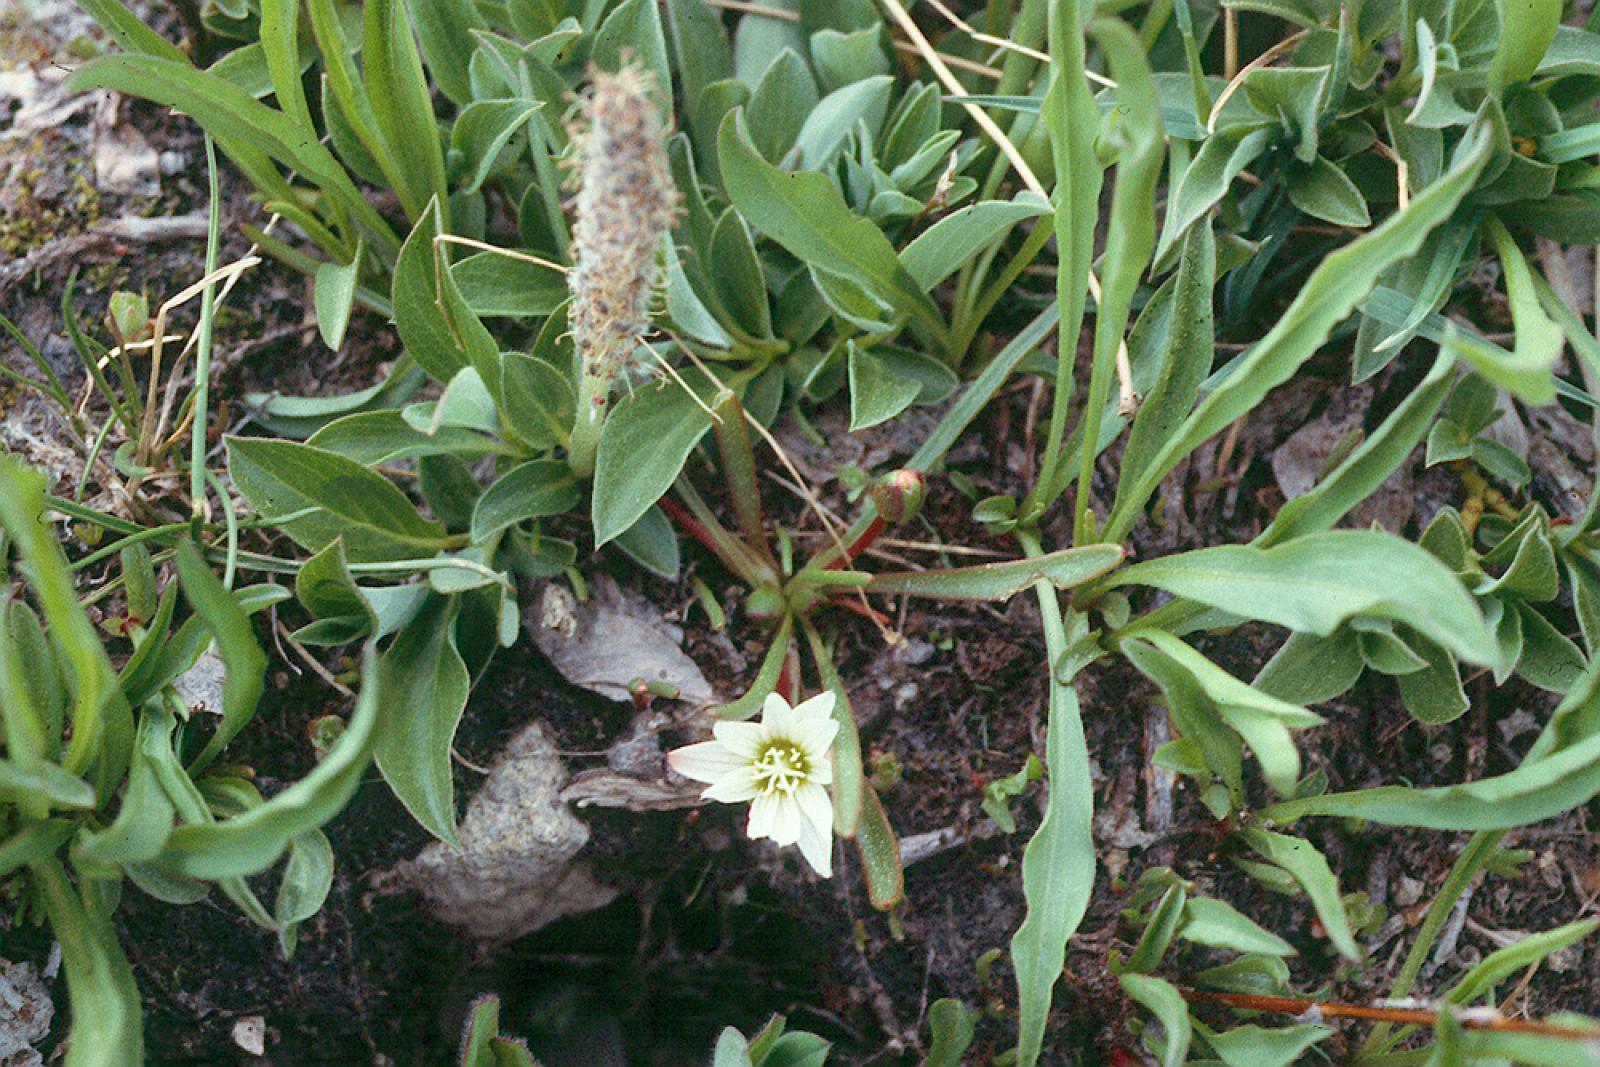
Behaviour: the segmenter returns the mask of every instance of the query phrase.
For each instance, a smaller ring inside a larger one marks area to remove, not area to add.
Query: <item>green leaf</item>
[[[245,877],[271,867],[296,838],[325,824],[342,810],[360,783],[371,751],[373,735],[383,706],[386,715],[405,695],[379,692],[376,650],[369,644],[363,655],[361,692],[347,728],[320,763],[303,778],[253,809],[224,821],[195,823],[176,827],[155,864],[168,873],[206,880]]]
[[[1147,974],[1157,968],[1165,957],[1182,919],[1187,899],[1187,893],[1182,883],[1175,880],[1165,891],[1150,911],[1138,941],[1122,965],[1122,972]]]
[[[1365,199],[1356,185],[1340,168],[1319,155],[1303,173],[1297,174],[1288,184],[1289,200],[1304,213],[1337,226],[1364,228],[1372,223]]]
[[[18,800],[33,797],[41,798],[56,807],[83,810],[93,809],[96,805],[95,791],[90,784],[56,764],[40,760],[26,767],[9,760],[0,759],[0,790],[15,795]]]
[[[149,27],[117,0],[81,0],[81,5],[99,24],[123,51],[129,53],[162,57],[187,65],[189,59],[181,50]]]
[[[474,100],[462,109],[451,129],[451,151],[460,155],[471,168],[458,183],[458,193],[477,193],[493,173],[502,153],[531,117],[543,105],[522,99],[495,99],[491,100]]]
[[[388,409],[404,403],[427,378],[409,357],[402,357],[386,377],[375,385],[355,392],[324,397],[287,396],[274,393],[254,392],[244,394],[244,403],[254,410],[256,423],[270,433],[303,440],[337,417],[369,410]]]
[[[336,351],[342,346],[354,301],[361,258],[361,247],[359,243],[350,264],[321,263],[317,268],[314,287],[314,304],[320,336],[327,347]]]
[[[507,445],[481,433],[455,426],[442,426],[432,433],[411,423],[402,412],[391,409],[356,413],[338,419],[317,430],[306,442],[307,446],[334,453],[367,467],[408,459],[446,455],[472,461],[507,450]]]
[[[72,93],[98,87],[139,96],[190,114],[242,165],[251,160],[240,150],[268,155],[314,182],[359,219],[388,248],[397,243],[387,222],[369,205],[334,156],[290,118],[259,103],[245,91],[220,78],[196,70],[186,62],[149,55],[107,55],[79,66],[68,83]],[[252,165],[251,180],[278,193],[283,180],[274,172],[270,179]]]
[[[280,109],[308,132],[315,130],[302,82],[305,67],[301,62],[301,51],[298,38],[300,16],[298,0],[262,0],[260,7],[260,44],[266,66],[271,76],[271,87]],[[338,344],[329,345],[337,350]]]
[[[889,73],[889,63],[884,54],[882,29],[875,26],[848,33],[833,29],[825,29],[811,34],[810,53],[818,71],[818,75],[826,89],[834,89]]]
[[[1304,840],[1264,830],[1251,828],[1241,831],[1241,839],[1262,857],[1286,870],[1306,892],[1330,941],[1340,954],[1352,961],[1358,961],[1363,957],[1351,931],[1336,877],[1323,856],[1314,846]]]
[[[1030,192],[1022,192],[1012,201],[988,200],[966,206],[944,216],[913,239],[899,254],[901,263],[916,283],[929,291],[968,263],[981,252],[1004,239],[1016,223],[1048,213],[1050,206]]]
[[[1167,440],[1108,519],[1105,540],[1122,540],[1166,473],[1191,451],[1256,406],[1267,393],[1290,377],[1322,345],[1331,330],[1357,306],[1383,270],[1415,253],[1429,232],[1450,217],[1482,171],[1494,147],[1492,119],[1485,117],[1474,126],[1471,136],[1461,144],[1455,166],[1402,210],[1360,239],[1326,256],[1267,335],[1238,361],[1219,387],[1203,400],[1175,434]]]
[[[342,540],[335,540],[303,564],[295,578],[295,595],[305,609],[316,619],[371,615],[370,605],[349,574]]]
[[[1185,904],[1184,919],[1176,936],[1207,947],[1227,949],[1242,953],[1258,953],[1274,956],[1291,956],[1297,953],[1288,942],[1268,931],[1224,901],[1205,897],[1192,897]]]
[[[931,1038],[924,1067],[961,1067],[963,1057],[971,1045],[975,1034],[977,1014],[961,1001],[953,998],[942,998],[928,1007],[928,1022]]]
[[[752,142],[766,160],[780,165],[819,99],[815,82],[804,59],[792,49],[786,48],[777,54],[753,90],[746,108],[752,134]]]
[[[1491,382],[1509,389],[1530,404],[1546,404],[1555,399],[1554,383],[1550,372],[1563,349],[1565,336],[1559,326],[1547,316],[1540,302],[1530,267],[1511,235],[1497,218],[1490,217],[1484,225],[1502,265],[1515,331],[1515,340],[1510,359],[1496,359],[1489,348],[1458,342],[1447,335],[1445,345],[1471,363],[1481,375]]]
[[[1314,533],[1268,549],[1236,545],[1202,549],[1134,565],[1115,576],[1114,584],[1144,583],[1243,617],[1265,620],[1301,632],[1330,635],[1347,619],[1362,616],[1402,620],[1472,663],[1493,664],[1499,659],[1497,644],[1474,600],[1449,569],[1422,548],[1394,536],[1374,531],[1337,530]]]
[[[732,77],[732,53],[721,19],[721,13],[702,0],[669,0],[666,11],[676,69],[680,77],[682,111],[687,116],[697,149],[703,158],[714,142],[716,125],[702,126],[695,122],[698,113],[694,107],[706,86]]]
[[[396,796],[426,830],[447,843],[457,847],[452,771],[451,746],[470,688],[470,678],[452,634],[459,603],[455,598],[430,597],[418,614],[400,631],[378,665],[379,688],[385,695],[384,716],[375,734],[373,749],[376,763]]]
[[[74,888],[58,861],[49,856],[30,865],[37,898],[60,948],[73,1020],[65,1067],[122,1067],[143,1062],[144,1046],[140,995],[127,960],[118,943],[112,923],[95,883],[84,881]]]
[[[1236,127],[1216,132],[1207,137],[1179,181],[1173,196],[1174,202],[1166,217],[1155,259],[1160,264],[1194,224],[1222,199],[1234,179],[1242,172],[1271,144],[1273,131],[1267,128]]]
[[[597,68],[614,73],[627,63],[640,64],[654,75],[655,84],[665,103],[670,105],[672,78],[667,58],[665,37],[656,0],[624,0],[599,25],[593,41],[592,62]]]
[[[1301,1055],[1312,1045],[1331,1035],[1334,1031],[1326,1026],[1315,1024],[1301,1024],[1279,1029],[1267,1029],[1251,1024],[1206,1035],[1206,1041],[1228,1067],[1286,1067],[1301,1062]]]
[[[1463,1005],[1470,1004],[1492,992],[1499,983],[1589,936],[1600,924],[1600,920],[1590,919],[1569,923],[1557,928],[1528,935],[1512,944],[1498,949],[1474,965],[1445,995],[1444,999],[1448,1004]]]
[[[498,346],[462,297],[444,249],[434,240],[443,233],[438,203],[430,201],[407,238],[396,261],[392,289],[395,325],[408,354],[437,381],[448,382],[464,367],[474,366],[492,391],[498,389],[501,370]]]
[[[1039,581],[1048,581],[1059,589],[1071,588],[1107,573],[1122,561],[1123,549],[1116,545],[1086,545],[1035,557],[960,568],[873,574],[867,586],[869,592],[922,596],[947,600],[1006,600]]]
[[[652,505],[634,524],[616,538],[615,543],[618,549],[640,566],[670,581],[677,580],[680,567],[680,551],[677,538],[669,521],[659,507]]]
[[[193,776],[207,766],[254,715],[264,687],[264,678],[268,662],[265,654],[256,641],[250,620],[231,594],[215,576],[191,541],[180,542],[177,558],[179,578],[185,597],[212,637],[218,654],[225,666],[222,715],[206,745],[187,768]]]
[[[851,83],[825,96],[810,109],[795,140],[797,156],[796,171],[825,171],[844,146],[848,136],[864,125],[867,136],[874,137],[882,124],[895,78],[886,74]],[[754,98],[751,99],[751,115],[754,120]],[[728,175],[724,161],[724,179]]]
[[[712,418],[699,399],[675,382],[663,382],[657,386],[641,388],[623,400],[607,418],[597,453],[592,510],[596,546],[605,544],[633,525],[672,485],[692,449],[712,426]]]
[[[1405,463],[1422,440],[1449,391],[1454,380],[1453,363],[1447,354],[1441,352],[1426,377],[1416,385],[1380,426],[1306,494],[1286,502],[1254,543],[1263,549],[1330,528],[1352,509],[1372,495],[1401,464]]]
[[[921,391],[921,383],[872,351],[863,349],[850,339],[847,343],[851,415],[849,430],[853,432],[883,423],[901,413],[915,401]]]
[[[1134,328],[1129,344],[1132,356],[1148,343],[1157,349],[1158,377],[1136,414],[1122,458],[1115,509],[1166,440],[1175,434],[1191,409],[1211,365],[1214,339],[1212,306],[1216,256],[1214,239],[1210,225],[1195,225],[1185,240],[1170,302],[1154,298]],[[1162,315],[1159,325],[1153,319],[1146,333],[1146,315]]]
[[[711,280],[718,302],[729,313],[738,329],[755,338],[772,338],[773,330],[766,282],[749,228],[736,210],[729,208],[715,224],[710,250],[710,261],[716,265]]]
[[[1177,988],[1165,980],[1145,974],[1125,973],[1119,976],[1119,985],[1125,994],[1151,1012],[1161,1024],[1163,1031],[1161,1059],[1162,1067],[1180,1067],[1187,1061],[1192,1035],[1188,1006]]]
[[[833,713],[838,729],[833,747],[833,782],[831,791],[834,808],[834,832],[845,839],[858,837],[869,814],[866,810],[868,802],[877,804],[876,795],[865,780],[860,740],[848,689],[837,669],[831,651],[823,642],[815,627],[807,624],[805,634],[823,686],[835,695]],[[772,647],[778,653],[775,658],[770,650],[756,683],[744,700],[718,710],[723,717],[747,717],[739,705],[747,701],[757,706],[777,683],[776,672],[771,672],[770,664],[785,662],[792,622],[786,613]],[[863,862],[875,863],[880,889],[894,896],[893,882],[898,881],[903,889],[897,846],[891,863],[883,848],[886,831],[892,844],[893,836],[880,805],[876,817],[884,820],[884,826],[876,829],[876,841],[862,847]],[[869,855],[868,846],[876,850]]]
[[[421,516],[401,491],[383,477],[345,457],[292,441],[229,437],[227,444],[229,471],[240,492],[264,517],[273,518],[315,508],[314,512],[283,524],[284,532],[305,548],[316,552],[342,536],[351,562],[368,562],[433,555],[446,546],[444,527]]]
[[[720,1032],[713,1054],[712,1067],[754,1067],[743,1035],[733,1027],[726,1027]]]
[[[1141,637],[1188,675],[1210,706],[1208,710],[1240,736],[1256,755],[1264,776],[1273,789],[1281,795],[1292,794],[1300,775],[1301,762],[1289,730],[1319,725],[1323,719],[1304,708],[1268,695],[1226,673],[1180,639],[1160,630],[1149,630]]]
[[[537,356],[507,351],[503,356],[501,402],[501,421],[532,447],[539,448],[551,447],[567,442],[575,418],[576,398],[569,378],[548,361]]]
[[[465,106],[473,98],[467,67],[478,45],[473,33],[488,28],[476,5],[464,0],[412,0],[412,11],[418,35],[429,72],[442,93],[457,106]]]
[[[1560,0],[1496,0],[1495,6],[1499,14],[1500,34],[1488,72],[1489,90],[1496,93],[1533,75],[1550,46],[1561,20],[1563,6]]]
[[[291,955],[297,941],[298,926],[320,910],[332,886],[334,866],[334,853],[326,836],[321,830],[312,830],[293,839],[290,846],[289,857],[274,903],[274,918],[279,930],[280,947],[285,958]]]
[[[1540,822],[1582,804],[1600,792],[1600,733],[1544,756],[1527,759],[1511,772],[1459,785],[1424,789],[1390,786],[1283,801],[1264,810],[1261,817],[1282,823],[1311,814],[1361,818],[1389,825],[1453,831],[1506,829]]]
[[[578,481],[564,462],[549,460],[536,460],[517,466],[495,481],[478,499],[472,515],[470,535],[474,543],[481,543],[510,526],[528,519],[565,513],[581,503],[582,493]]]
[[[363,4],[362,70],[366,96],[394,173],[402,179],[395,187],[409,219],[420,219],[430,201],[445,202],[449,195],[444,166],[443,149],[414,34],[413,23],[404,0],[373,0]]]
[[[1022,875],[1027,914],[1009,944],[1018,987],[1019,1031],[1018,1061],[1029,1066],[1037,1061],[1043,1042],[1053,990],[1064,964],[1066,944],[1086,912],[1094,888],[1096,852],[1092,828],[1094,797],[1077,693],[1070,685],[1061,683],[1051,669],[1048,682],[1049,702],[1045,758],[1049,785],[1044,814],[1039,827],[1023,852]],[[1056,663],[1066,650],[1058,598],[1054,589],[1043,583],[1036,586],[1050,663]]]
[[[481,252],[466,257],[451,266],[450,271],[466,305],[479,316],[537,317],[551,315],[569,296],[564,273],[551,267],[495,252]]]
[[[855,838],[871,905],[881,911],[889,911],[904,901],[904,873],[901,863],[898,843],[875,789],[869,785],[864,791],[860,821]]]
[[[744,218],[801,260],[849,278],[910,319],[942,346],[945,334],[942,316],[927,294],[901,264],[893,247],[876,225],[853,214],[829,180],[819,172],[785,173],[763,160],[753,144],[742,111],[734,111],[723,123],[718,136],[719,160],[727,193]]]
[[[146,717],[140,721],[126,788],[121,806],[114,821],[102,830],[83,832],[74,844],[73,860],[81,868],[148,861],[160,853],[173,829],[175,809],[160,785],[152,766],[149,751],[152,745],[170,746],[170,742],[155,726],[154,719]]]
[[[62,678],[70,693],[71,738],[60,763],[67,773],[85,777],[99,797],[106,800],[121,781],[132,750],[134,729],[131,712],[96,630],[80,604],[75,587],[60,546],[44,518],[44,478],[8,455],[0,455],[0,526],[8,533],[24,564],[24,571],[48,625],[48,637]]]

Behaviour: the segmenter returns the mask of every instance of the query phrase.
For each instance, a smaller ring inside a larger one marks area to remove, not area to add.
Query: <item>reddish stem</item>
[[[887,527],[887,521],[880,515],[873,518],[864,532],[850,545],[844,550],[843,554],[834,557],[824,564],[823,570],[839,569],[853,562],[873,544]]]
[[[1323,1002],[1300,998],[1237,994],[1181,989],[1181,994],[1188,1003],[1212,1003],[1240,1009],[1301,1015],[1314,1011],[1325,1018],[1345,1018],[1430,1027],[1437,1023],[1439,1013],[1435,1011]],[[1464,1028],[1524,1033],[1565,1038],[1594,1040],[1596,1033],[1534,1021],[1497,1017],[1476,1017],[1468,1015],[1459,1020]]]
[[[677,523],[692,537],[715,555],[721,558],[721,550],[716,540],[704,526],[690,515],[688,511],[675,501],[664,497],[658,502],[662,509],[671,519]]]
[[[844,608],[868,619],[880,627],[888,627],[891,621],[889,617],[873,609],[859,599],[852,595],[840,595],[830,599],[828,603]]]
[[[792,704],[799,702],[799,660],[797,647],[791,642],[786,650],[779,676],[775,685],[775,691]]]

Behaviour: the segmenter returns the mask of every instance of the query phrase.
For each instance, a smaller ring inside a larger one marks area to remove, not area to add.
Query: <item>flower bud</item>
[[[915,470],[901,469],[885,475],[872,485],[868,492],[878,513],[888,524],[899,524],[914,518],[919,512],[925,496],[926,484],[924,476]]]

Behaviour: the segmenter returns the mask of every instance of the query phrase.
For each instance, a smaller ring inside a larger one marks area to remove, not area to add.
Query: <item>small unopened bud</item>
[[[878,513],[890,524],[899,524],[914,518],[919,512],[925,496],[926,483],[922,474],[914,470],[900,469],[889,473],[874,483],[868,492]]]
[[[680,198],[671,180],[660,115],[652,96],[650,75],[635,66],[613,73],[594,71],[592,88],[583,103],[581,121],[571,132],[581,148],[571,254],[569,323],[584,375],[597,377],[609,384],[649,326],[649,306],[657,278],[655,252],[660,240],[672,227]]]

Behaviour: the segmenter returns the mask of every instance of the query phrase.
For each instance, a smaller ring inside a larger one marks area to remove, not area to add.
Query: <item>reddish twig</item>
[[[1216,1004],[1244,1010],[1319,1016],[1324,1019],[1341,1018],[1430,1027],[1437,1024],[1440,1013],[1433,1010],[1323,1002],[1303,998],[1224,993],[1180,988],[1182,997],[1191,1004]],[[1461,1009],[1457,1018],[1464,1028],[1531,1034],[1587,1041],[1600,1040],[1600,1032],[1583,1030],[1535,1021],[1507,1018],[1492,1009]]]

